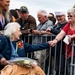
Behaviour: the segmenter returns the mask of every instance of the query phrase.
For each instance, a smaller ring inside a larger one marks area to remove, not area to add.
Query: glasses
[[[67,17],[74,17],[72,15],[68,15]]]

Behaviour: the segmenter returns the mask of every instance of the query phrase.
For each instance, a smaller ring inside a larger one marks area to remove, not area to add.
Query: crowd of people
[[[52,53],[51,55],[53,58],[51,61],[54,60],[54,50],[56,49],[54,47],[57,43],[56,54],[56,58],[55,67],[56,75],[59,75],[59,69],[60,55],[60,51],[62,52],[61,55],[62,56],[61,65],[60,75],[64,75],[65,62],[65,58],[67,58],[67,62],[66,75],[70,75],[71,68],[70,63],[71,65],[72,49],[72,45],[71,47],[72,41],[75,37],[75,6],[74,6],[70,9],[67,12],[68,17],[67,15],[68,20],[66,20],[66,15],[64,11],[56,11],[55,14],[55,16],[51,11],[48,15],[47,12],[44,10],[39,10],[36,14],[39,22],[38,26],[35,17],[29,14],[29,12],[28,7],[24,6],[21,6],[20,9],[17,9],[17,8],[9,10],[10,0],[0,0],[0,70],[2,70],[8,63],[7,59],[8,60],[11,60],[20,57],[26,57],[26,53],[29,52],[29,53],[33,52],[33,58],[37,60],[38,64],[41,68],[43,67],[44,63],[41,63],[45,57],[46,51],[48,54],[51,46],[52,48]],[[62,38],[63,40],[65,36],[68,36],[69,45],[68,45],[66,50],[65,46],[66,48],[66,43],[65,45],[63,41],[62,43],[62,47],[63,46],[62,50],[59,48],[61,43],[60,41]],[[53,37],[53,40],[47,39],[47,43],[45,40],[47,35],[56,35],[56,37]],[[36,35],[32,41],[32,36],[28,41],[28,36],[29,34]],[[74,68],[72,71],[72,75],[74,75]],[[47,59],[47,64],[49,64],[49,62]],[[48,68],[46,68],[46,73],[48,69]],[[75,52],[74,51],[74,56],[75,56]],[[21,44],[19,47],[19,43]],[[74,58],[72,59],[75,59],[75,57]],[[26,38],[25,36],[26,34]],[[42,40],[41,39],[42,36]],[[40,42],[42,41],[42,43]],[[66,52],[67,50],[67,54]],[[46,66],[48,67],[48,65]]]

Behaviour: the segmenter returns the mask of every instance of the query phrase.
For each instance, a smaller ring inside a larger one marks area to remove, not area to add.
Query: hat
[[[65,13],[66,12],[58,11],[56,12],[55,13],[56,17],[58,15],[64,15]]]
[[[21,6],[20,9],[21,12],[29,12],[27,7],[25,6]]]

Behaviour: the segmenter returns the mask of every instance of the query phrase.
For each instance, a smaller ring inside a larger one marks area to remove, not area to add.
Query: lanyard
[[[12,49],[12,54],[15,55],[17,54],[18,48],[18,44],[16,42],[16,50],[14,47],[12,43],[12,41],[10,41]]]
[[[18,44],[16,42],[16,54],[18,50]]]

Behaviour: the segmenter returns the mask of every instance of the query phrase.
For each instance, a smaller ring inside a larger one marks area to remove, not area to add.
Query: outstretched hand
[[[49,45],[52,47],[54,47],[58,41],[55,39],[52,41],[48,41]]]

